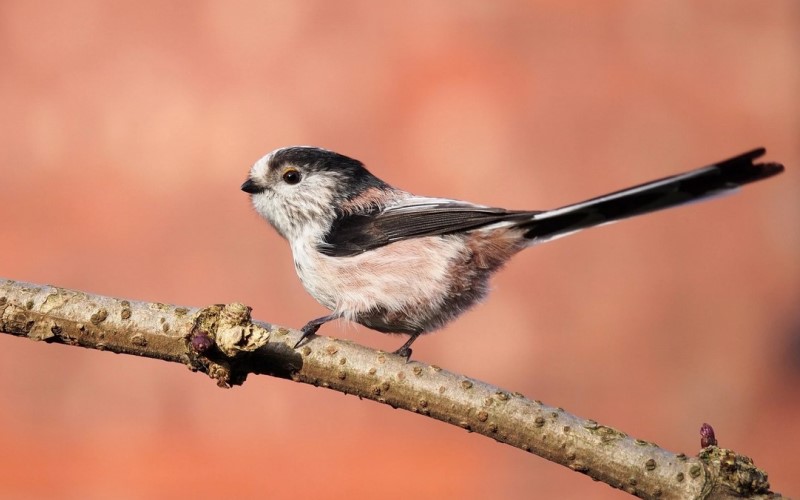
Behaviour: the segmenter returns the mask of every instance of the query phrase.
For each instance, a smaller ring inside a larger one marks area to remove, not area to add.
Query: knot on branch
[[[246,378],[247,370],[237,368],[236,360],[246,353],[250,353],[266,345],[270,337],[270,331],[251,322],[251,307],[239,303],[213,305],[200,310],[195,317],[193,328],[187,337],[190,349],[196,355],[191,361],[190,367],[204,372],[216,380],[220,387],[229,387],[242,384]]]
[[[733,451],[715,446],[704,448],[697,457],[716,473],[716,481],[718,485],[722,486],[740,496],[747,497],[758,494],[770,494],[770,489],[767,473],[755,466],[752,459],[746,456],[737,454]]]
[[[12,304],[8,304],[3,296],[0,301],[0,326],[3,332],[7,332],[14,335],[23,336],[29,335],[34,326],[35,322],[28,308],[23,308]]]

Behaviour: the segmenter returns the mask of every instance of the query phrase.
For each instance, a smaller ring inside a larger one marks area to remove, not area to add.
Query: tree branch
[[[224,387],[242,384],[249,373],[270,375],[328,388],[435,418],[543,457],[642,498],[780,498],[769,491],[766,473],[756,468],[749,459],[711,444],[696,457],[675,454],[612,428],[570,414],[515,393],[426,364],[328,337],[315,337],[296,351],[290,347],[298,340],[300,332],[251,320],[249,307],[240,304],[216,305],[201,309],[123,300],[64,289],[0,279],[0,333],[181,363],[196,371],[206,373]]]

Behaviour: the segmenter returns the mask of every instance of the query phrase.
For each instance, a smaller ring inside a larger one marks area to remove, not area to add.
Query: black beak
[[[241,190],[247,193],[252,194],[257,194],[262,192],[266,189],[260,186],[249,177],[241,186]]]

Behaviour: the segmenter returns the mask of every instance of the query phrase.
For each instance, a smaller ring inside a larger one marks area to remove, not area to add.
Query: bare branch
[[[643,498],[780,498],[769,491],[766,473],[756,468],[750,459],[711,445],[696,457],[674,454],[649,442],[629,437],[625,433],[502,389],[429,365],[336,339],[315,337],[297,351],[290,348],[299,339],[300,332],[250,320],[250,308],[241,304],[217,305],[199,309],[124,300],[48,286],[41,286],[6,280],[0,287],[0,333],[181,363],[193,370],[204,372],[225,387],[243,383],[249,373],[270,375],[324,387],[435,418],[535,454]]]

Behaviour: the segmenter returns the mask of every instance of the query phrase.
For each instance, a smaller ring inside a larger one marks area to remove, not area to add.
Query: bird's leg
[[[316,333],[321,326],[325,323],[340,317],[339,314],[332,314],[326,316],[314,319],[308,322],[306,325],[301,328],[301,337],[292,348],[295,349],[308,337]]]
[[[412,353],[412,349],[410,347],[416,339],[420,336],[421,332],[416,332],[411,334],[408,340],[398,349],[393,353],[406,358],[407,362],[409,360]]]

